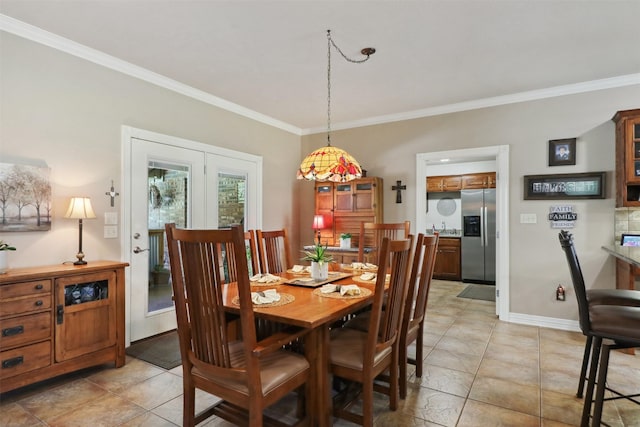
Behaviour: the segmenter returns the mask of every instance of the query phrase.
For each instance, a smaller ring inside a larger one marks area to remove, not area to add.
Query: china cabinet
[[[616,129],[616,207],[640,207],[640,109],[631,110],[618,111],[612,119],[615,123]]]

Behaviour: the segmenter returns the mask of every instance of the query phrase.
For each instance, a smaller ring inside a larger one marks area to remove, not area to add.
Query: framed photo
[[[569,138],[567,139],[549,140],[549,166],[576,165],[576,138]]]
[[[529,175],[524,177],[524,200],[543,200],[566,199],[605,199],[605,180],[606,172],[598,172],[567,174]]]

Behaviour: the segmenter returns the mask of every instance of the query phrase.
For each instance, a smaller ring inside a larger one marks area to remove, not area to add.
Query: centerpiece
[[[328,277],[328,263],[332,261],[333,257],[327,253],[327,245],[324,246],[319,242],[314,245],[313,250],[308,251],[304,251],[305,255],[302,260],[311,262],[311,278],[315,280],[326,280]]]
[[[352,234],[350,233],[342,233],[340,236],[340,248],[351,248],[351,240]]]

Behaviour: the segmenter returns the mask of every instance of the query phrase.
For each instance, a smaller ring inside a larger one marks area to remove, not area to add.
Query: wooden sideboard
[[[59,375],[92,366],[113,362],[117,368],[125,365],[125,278],[124,269],[128,263],[105,261],[94,261],[82,266],[69,264],[13,269],[0,276],[0,392],[4,392]]]

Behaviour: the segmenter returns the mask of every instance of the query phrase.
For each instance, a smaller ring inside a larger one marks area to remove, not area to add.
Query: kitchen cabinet
[[[7,274],[0,276],[0,386],[0,392],[4,392],[65,373],[96,365],[113,362],[116,368],[125,364],[124,331],[124,268],[129,264],[116,262],[97,261],[81,266],[70,264],[7,270]]]
[[[616,207],[640,207],[640,109],[632,110],[618,111],[612,119],[615,123],[616,127]]]
[[[478,173],[468,174],[462,175],[462,181],[461,188],[462,190],[469,189],[479,189],[496,188],[496,172],[488,172],[486,173]]]
[[[437,176],[427,177],[427,192],[441,192],[458,191],[462,189],[462,177],[458,175],[453,176]]]
[[[438,241],[438,245],[433,274],[433,278],[444,280],[461,280],[461,253],[460,238],[454,238],[440,237]]]
[[[325,220],[325,229],[320,230],[322,244],[338,245],[341,233],[352,233],[352,246],[357,247],[359,241],[358,236],[361,222],[383,222],[383,180],[378,177],[368,177],[344,183],[315,182],[315,215],[322,214]]]

